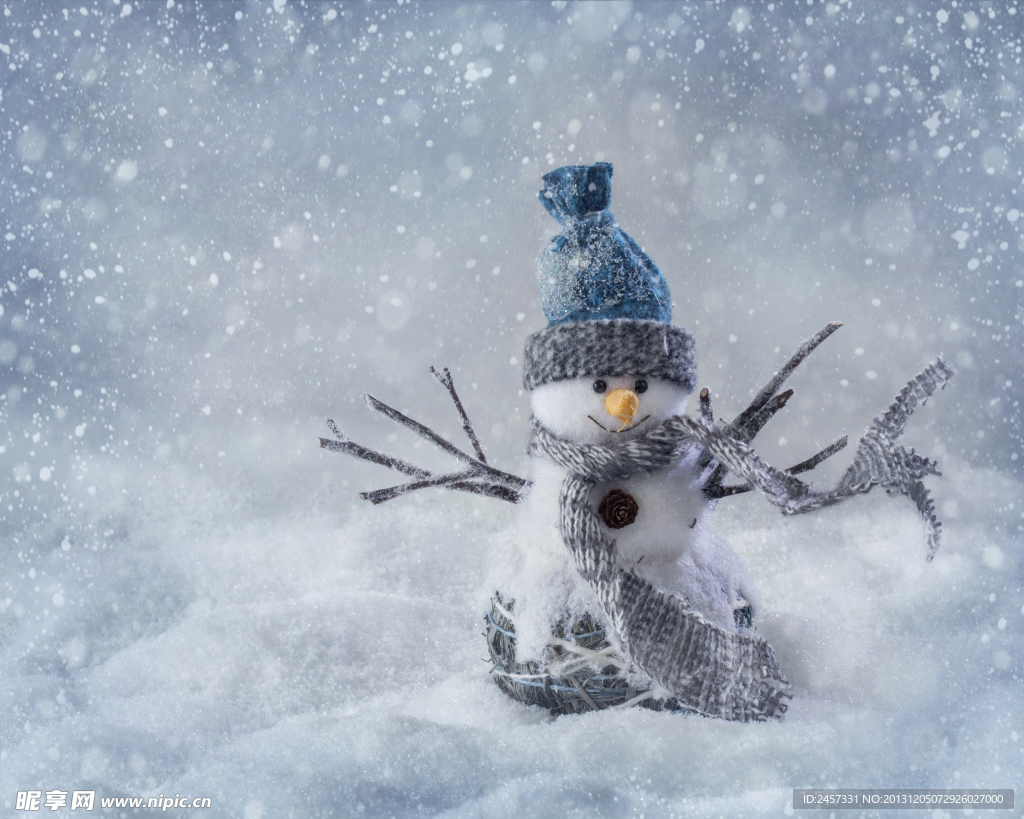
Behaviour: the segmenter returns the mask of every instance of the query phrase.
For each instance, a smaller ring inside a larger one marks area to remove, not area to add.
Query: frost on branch
[[[415,466],[395,456],[367,448],[348,439],[331,419],[326,422],[337,440],[319,438],[319,447],[340,452],[399,471],[416,480],[386,488],[360,493],[360,497],[374,504],[378,504],[416,490],[432,487],[441,487],[493,497],[515,503],[521,499],[521,491],[529,482],[517,476],[495,469],[488,464],[475,431],[456,392],[450,372],[446,367],[440,373],[431,366],[430,371],[448,391],[459,414],[465,431],[474,449],[475,457],[458,448],[429,428],[368,394],[363,397],[371,408],[415,433],[465,465],[463,469],[454,473],[440,474]]]
[[[780,393],[776,392],[799,365],[825,340],[842,326],[842,322],[832,322],[806,341],[786,363],[757,394],[749,406],[733,422],[717,428],[723,435],[743,443],[749,443],[776,413],[784,407],[794,392],[790,389]],[[727,486],[722,483],[728,469],[724,463],[715,460],[706,449],[700,465],[706,470],[702,489],[709,500],[749,492],[753,487],[749,484]],[[848,437],[843,436],[806,460],[785,470],[790,476],[811,470],[846,446]],[[700,415],[706,426],[714,428],[709,391],[705,387],[700,394]]]

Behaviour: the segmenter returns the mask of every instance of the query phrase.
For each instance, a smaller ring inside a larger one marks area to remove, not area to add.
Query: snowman
[[[497,469],[487,460],[447,370],[431,371],[450,393],[473,449],[472,455],[375,398],[365,396],[372,408],[431,442],[461,463],[461,470],[442,475],[352,442],[329,420],[335,440],[320,439],[321,446],[395,469],[412,478],[410,482],[360,495],[377,504],[426,487],[445,487],[518,503],[517,525],[497,579],[486,631],[495,680],[511,697],[561,713],[640,705],[746,722],[782,718],[790,692],[770,646],[757,632],[759,598],[742,558],[709,525],[717,499],[755,489],[785,514],[799,514],[836,504],[878,486],[910,498],[925,521],[930,560],[938,547],[940,526],[922,477],[937,473],[937,464],[896,443],[911,413],[954,375],[941,358],[914,377],[864,433],[851,464],[835,486],[821,491],[797,478],[843,448],[846,437],[785,471],[761,461],[749,442],[792,393],[780,390],[788,374],[841,325],[833,322],[805,343],[757,394],[750,406],[730,423],[714,422],[707,389],[700,394],[699,419],[684,414],[696,384],[696,354],[693,334],[672,324],[670,292],[661,271],[610,214],[612,165],[563,166],[545,175],[539,200],[562,227],[541,255],[536,272],[548,326],[526,339],[523,381],[531,400],[530,481]],[[741,482],[725,485],[726,474]]]
[[[672,325],[670,291],[658,267],[616,222],[609,210],[612,165],[602,162],[592,166],[569,166],[548,174],[539,198],[563,227],[541,256],[537,274],[549,327],[527,338],[523,381],[530,394],[533,427],[571,444],[622,447],[672,417],[683,415],[696,382],[695,339],[687,330]],[[614,542],[615,561],[666,594],[676,595],[710,622],[732,633],[750,625],[757,612],[757,595],[743,561],[708,525],[714,503],[703,491],[700,446],[695,443],[662,469],[638,472],[626,479],[596,482],[590,493],[590,507]],[[559,492],[570,469],[539,448],[530,447],[532,487],[522,505],[516,541],[521,569],[504,586],[518,602],[516,621],[521,660],[539,660],[555,625],[601,611],[576,571],[560,530]]]

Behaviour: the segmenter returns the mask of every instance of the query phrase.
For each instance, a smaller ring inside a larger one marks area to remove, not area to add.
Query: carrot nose
[[[608,413],[619,420],[622,424],[620,431],[630,425],[639,408],[639,398],[633,391],[626,389],[615,389],[608,394],[605,400],[606,409]]]

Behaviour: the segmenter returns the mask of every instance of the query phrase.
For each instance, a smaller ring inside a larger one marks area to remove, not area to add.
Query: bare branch
[[[440,373],[431,365],[429,371],[448,391],[462,420],[463,428],[473,447],[477,457],[480,461],[486,464],[487,460],[477,436],[454,386],[453,379],[448,368],[444,367]]]
[[[363,396],[370,407],[427,440],[466,465],[466,469],[457,473],[443,474],[420,468],[399,458],[356,444],[343,434],[333,420],[328,419],[327,425],[338,440],[318,438],[320,447],[333,451],[342,452],[382,466],[394,469],[416,479],[406,484],[360,493],[360,497],[376,505],[416,490],[432,487],[442,487],[492,497],[517,504],[522,498],[521,490],[529,486],[530,482],[517,476],[494,468],[487,464],[475,433],[455,390],[451,375],[447,367],[440,373],[431,366],[430,371],[438,381],[447,388],[463,421],[463,427],[480,458],[474,458],[452,444],[429,428],[369,395]]]
[[[699,394],[699,409],[701,418],[705,425],[710,428],[714,426],[714,417],[711,405],[711,400],[709,388],[704,387]],[[701,454],[699,461],[699,468],[702,472],[708,468],[714,462],[712,456],[705,449]],[[707,476],[701,485],[705,487],[711,476]]]
[[[364,399],[371,408],[384,415],[390,419],[412,431],[462,462],[469,463],[474,463],[475,459],[440,436],[432,430],[384,403],[369,394],[364,394]]]
[[[778,411],[785,407],[788,401],[793,396],[793,390],[789,389],[774,396],[758,411],[750,417],[744,426],[736,428],[734,423],[734,437],[747,442],[751,441],[756,435]]]
[[[774,396],[757,412],[750,417],[744,427],[736,428],[736,421],[731,427],[731,436],[746,443],[750,442],[756,435],[779,410],[786,406],[789,399],[793,394],[793,390],[789,389]],[[723,487],[723,481],[727,472],[726,468],[719,464],[711,475],[704,483],[705,493],[715,493]],[[709,455],[705,455],[706,462],[701,463],[702,468],[706,468],[713,460]]]
[[[425,479],[433,474],[394,456],[369,449],[346,439],[341,441],[318,438],[319,446],[332,451],[343,452],[352,456],[393,469],[416,478]]]
[[[709,389],[706,387],[701,390],[699,395],[700,403],[700,414],[702,419],[706,425],[711,426],[714,422]]]
[[[727,434],[748,444],[771,418],[786,405],[794,391],[790,390],[775,394],[800,363],[826,339],[842,326],[842,322],[832,322],[802,344],[796,352],[757,394],[749,406],[727,426]],[[706,496],[713,499],[737,493],[722,484],[728,469],[718,463],[703,482],[703,490]],[[716,462],[705,454],[700,466],[705,469]],[[703,392],[701,410],[703,416]]]
[[[844,435],[828,446],[810,458],[786,470],[789,474],[795,475],[812,470],[825,460],[845,448],[848,442],[848,438]]]
[[[506,483],[518,489],[523,487],[528,483],[524,479],[494,468],[475,459],[440,436],[432,430],[380,401],[368,394],[363,397],[372,408],[431,442],[436,446],[459,460],[470,465],[475,472],[485,474],[501,482]]]
[[[349,440],[340,430],[336,424],[332,419],[327,419],[327,424],[329,428],[336,437],[341,441],[347,441]]]
[[[483,465],[482,468],[478,465],[478,470],[489,476],[490,476],[501,482],[517,489],[521,489],[529,486],[531,482],[516,475],[496,469],[487,465]]]
[[[452,480],[456,478],[465,478],[465,472],[460,475],[444,475],[421,481],[413,482],[392,487],[360,493],[359,497],[376,505],[420,489],[439,486],[449,489],[468,492],[492,497],[514,503],[518,503],[522,495],[511,488],[495,484],[486,484],[462,480]]]
[[[463,481],[471,476],[468,472],[464,472],[443,475],[433,474],[428,478],[421,480],[387,488],[359,493],[361,498],[376,504],[395,498],[412,491],[437,486],[446,486]]]
[[[443,486],[462,481],[473,476],[464,471],[459,473],[441,474],[432,474],[429,478],[392,487],[360,493],[361,498],[372,500],[376,503],[396,497],[409,491],[436,486]]]
[[[800,363],[826,339],[842,326],[842,322],[831,322],[803,344],[783,367],[773,375],[769,382],[760,390],[747,409],[732,422],[732,426],[737,429],[746,426],[751,418],[765,406]]]
[[[460,483],[450,485],[448,488],[484,495],[513,503],[519,503],[523,497],[521,493],[508,487],[494,484]],[[529,486],[529,481],[524,483]]]

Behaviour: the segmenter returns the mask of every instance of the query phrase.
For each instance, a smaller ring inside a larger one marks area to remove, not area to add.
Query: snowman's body
[[[708,524],[713,505],[700,489],[699,451],[691,451],[670,467],[619,481],[596,483],[590,496],[596,514],[602,499],[612,490],[622,490],[634,499],[638,508],[634,522],[606,532],[615,542],[615,557],[623,568],[634,571],[658,589],[685,598],[690,607],[718,626],[734,632],[737,628],[734,612],[747,606],[756,611],[758,600],[743,562],[724,538],[712,532]],[[517,617],[524,654],[537,653],[557,620],[595,611],[598,604],[588,586],[579,579],[559,530],[559,497],[567,469],[542,456],[530,458],[533,486],[521,509],[519,536],[522,576],[533,593],[526,593]],[[572,443],[612,445],[639,434],[670,417],[685,412],[687,390],[668,381],[635,376],[567,380],[543,385],[531,393],[533,415],[553,434]],[[629,420],[609,414],[607,396],[627,392],[635,400]],[[595,392],[595,383],[605,388]]]

